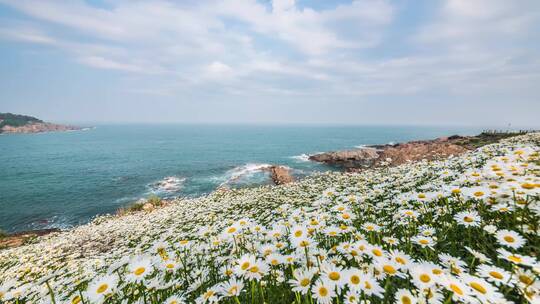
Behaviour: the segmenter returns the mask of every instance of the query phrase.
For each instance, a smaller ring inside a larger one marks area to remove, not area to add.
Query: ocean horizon
[[[104,124],[78,131],[0,136],[0,171],[2,175],[0,186],[0,229],[10,232],[51,228],[64,229],[86,223],[96,216],[111,213],[136,201],[154,195],[164,198],[187,197],[197,197],[207,194],[224,185],[231,187],[248,187],[272,183],[267,172],[262,169],[271,164],[290,166],[294,177],[301,178],[317,172],[339,169],[309,161],[308,156],[315,153],[336,150],[351,149],[365,145],[394,143],[422,139],[428,139],[456,134],[465,135],[477,134],[486,128],[450,126],[446,127],[419,126],[317,125],[291,125],[189,124]]]

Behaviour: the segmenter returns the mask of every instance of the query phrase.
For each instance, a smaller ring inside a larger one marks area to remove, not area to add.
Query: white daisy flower
[[[233,278],[228,281],[222,283],[217,286],[217,289],[219,293],[225,297],[235,297],[239,296],[242,291],[244,287],[244,283],[243,282],[236,279],[237,278]]]
[[[398,289],[394,296],[395,302],[395,303],[404,304],[415,304],[418,302],[417,299],[409,290],[405,289]]]
[[[521,247],[525,244],[525,239],[516,232],[509,230],[500,230],[496,232],[495,236],[499,244],[516,249],[520,248]]]
[[[325,304],[329,304],[333,303],[333,300],[336,295],[335,291],[334,290],[334,284],[326,280],[322,279],[319,279],[315,284],[312,290],[312,294],[313,298],[317,300],[317,303]]]
[[[117,286],[118,278],[116,275],[105,275],[105,276],[94,279],[88,286],[86,293],[91,302],[101,302],[107,297],[114,293]]]
[[[481,218],[477,212],[475,211],[463,211],[454,215],[454,219],[456,220],[458,224],[468,227],[479,227],[481,222]]]
[[[295,292],[298,292],[304,295],[308,293],[310,289],[311,283],[315,272],[313,268],[311,269],[298,269],[293,272],[293,275],[294,279],[289,280],[289,284],[290,284],[294,287],[291,289]]]

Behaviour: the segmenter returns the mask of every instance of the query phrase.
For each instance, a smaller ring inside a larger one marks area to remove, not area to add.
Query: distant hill
[[[80,129],[79,127],[62,125],[45,122],[37,118],[31,116],[14,114],[10,113],[0,113],[0,133],[35,133],[57,131],[61,131],[76,130]]]
[[[14,114],[10,113],[0,113],[0,129],[5,126],[11,126],[16,127],[23,126],[30,123],[42,123],[43,121],[34,117],[30,116]]]

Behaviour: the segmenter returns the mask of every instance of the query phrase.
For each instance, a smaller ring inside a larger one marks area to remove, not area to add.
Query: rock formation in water
[[[271,178],[276,185],[280,185],[289,183],[294,182],[294,178],[290,172],[290,168],[283,166],[275,165],[273,165],[267,168],[271,175]]]
[[[378,159],[379,155],[376,149],[372,148],[360,148],[360,149],[340,151],[322,153],[310,156],[309,159],[313,161],[325,163],[327,164],[340,166],[346,168],[367,168],[373,165],[374,162]]]

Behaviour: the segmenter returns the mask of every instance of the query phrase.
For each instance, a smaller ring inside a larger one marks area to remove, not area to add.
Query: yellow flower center
[[[512,255],[508,257],[509,260],[516,263],[521,263],[522,261],[522,259],[518,256]]]
[[[302,235],[302,231],[300,230],[298,230],[294,232],[294,236],[297,237],[301,237]]]
[[[339,273],[334,271],[335,272],[330,272],[329,275],[328,275],[331,280],[336,281],[340,279],[340,275]]]
[[[371,250],[373,251],[372,252],[374,255],[379,257],[383,255],[382,251],[376,248]]]
[[[484,192],[480,191],[476,191],[478,192],[474,192],[473,195],[477,197],[480,197],[484,195]]]
[[[401,299],[401,303],[406,304],[411,304],[412,302],[412,301],[409,297],[405,295],[406,296],[402,296]]]
[[[350,215],[347,213],[343,213],[342,218],[346,220],[349,219],[350,219]]]
[[[138,276],[142,275],[146,270],[145,267],[140,267],[136,269],[135,268],[134,274]]]
[[[108,288],[109,287],[108,284],[104,283],[100,285],[96,291],[99,295],[100,294],[106,291]]]
[[[389,265],[384,265],[383,268],[383,270],[387,273],[392,275],[396,273],[396,269],[393,266]]]
[[[505,236],[503,238],[506,242],[511,243],[515,242],[515,241],[514,237],[513,237],[509,235]]]
[[[229,233],[233,233],[236,232],[236,228],[235,227],[232,227],[228,228],[227,232]]]
[[[469,223],[474,221],[474,219],[472,217],[466,216],[464,217],[464,221]]]
[[[400,264],[405,265],[406,263],[404,259],[400,257],[396,257],[395,260],[396,262]]]
[[[323,287],[320,287],[319,290],[319,294],[324,297],[328,295],[328,293],[329,293],[327,288]]]
[[[236,286],[232,286],[228,291],[229,295],[230,293],[231,295],[236,293],[238,289],[238,287]]]
[[[524,183],[520,186],[524,189],[530,190],[535,188],[535,185],[531,183]]]
[[[422,199],[427,197],[426,196],[426,195],[422,193],[420,193],[419,195],[418,193],[418,198]]]
[[[495,271],[491,271],[490,273],[489,271],[489,275],[497,279],[501,280],[503,279],[503,275],[500,273]]]
[[[452,191],[450,191],[454,194],[458,194],[462,192],[461,191],[460,189],[452,189]]]
[[[166,266],[166,268],[170,269],[174,268],[175,265],[171,263],[168,263]]]
[[[519,275],[519,280],[523,283],[527,285],[531,285],[533,283],[533,279],[528,276],[524,275]]]
[[[310,284],[310,280],[308,278],[304,278],[300,281],[300,285],[303,287],[305,287],[309,285]]]
[[[245,262],[241,265],[241,269],[244,270],[248,269],[250,265],[250,264],[249,262]]]
[[[425,245],[429,244],[429,241],[425,239],[421,239],[420,241],[419,239],[419,243],[423,245]]]
[[[432,272],[433,274],[438,275],[442,274],[443,272],[442,270],[438,269],[433,269]]]
[[[474,289],[483,294],[486,294],[487,292],[487,291],[484,286],[483,286],[480,284],[476,282],[471,282],[469,285]]]
[[[424,283],[429,283],[431,281],[431,277],[429,275],[425,274],[421,274],[419,278],[421,282],[422,281]]]
[[[81,302],[81,298],[80,296],[76,296],[72,299],[71,303],[73,304],[77,304]],[[0,292],[0,300],[2,297],[2,292]]]
[[[210,290],[209,290],[204,294],[204,298],[207,299],[208,299],[214,295],[214,291]]]
[[[451,290],[455,293],[459,295],[463,295],[464,294],[460,287],[454,284],[450,284],[450,286],[449,286]]]
[[[259,271],[259,270],[258,266],[254,265],[256,266],[253,266],[248,270],[253,273],[258,273]]]
[[[351,283],[355,284],[356,285],[360,283],[360,277],[356,275],[352,275],[350,278]]]

